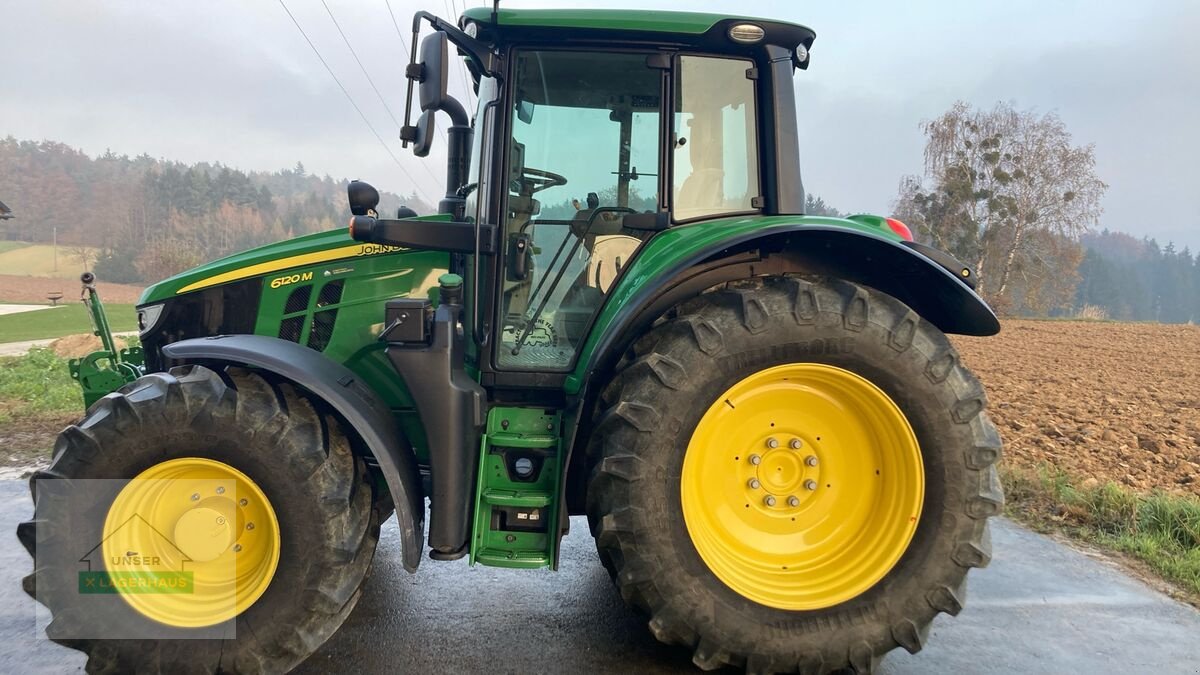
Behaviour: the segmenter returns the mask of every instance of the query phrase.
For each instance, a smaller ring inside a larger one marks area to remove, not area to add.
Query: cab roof
[[[717,51],[743,53],[755,51],[766,45],[777,45],[793,51],[801,45],[810,50],[816,33],[804,25],[769,19],[710,13],[638,10],[586,9],[502,9],[495,11],[486,7],[474,7],[466,10],[460,20],[460,26],[476,25],[483,41],[494,42],[525,41],[567,43],[576,41],[605,42],[627,41],[633,43],[705,47]],[[740,43],[731,39],[729,31],[734,25],[752,23],[765,30],[763,38],[752,43]],[[807,58],[796,64],[802,69],[807,67]]]
[[[697,35],[705,33],[719,23],[729,21],[788,25],[811,32],[808,28],[799,24],[761,18],[709,13],[642,10],[589,9],[511,9],[503,8],[496,13],[496,22],[502,27],[549,28],[572,28],[626,31],[645,31],[690,34]],[[465,18],[484,23],[492,23],[493,9],[485,7],[471,7],[464,12]]]

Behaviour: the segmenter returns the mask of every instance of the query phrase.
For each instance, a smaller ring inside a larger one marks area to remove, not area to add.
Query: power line
[[[466,68],[462,59],[458,57],[456,52],[453,58],[458,62],[460,75],[462,76],[461,82],[461,86],[464,96],[464,103],[469,106],[471,102],[471,93],[466,72]],[[457,18],[458,14],[457,5],[453,0],[443,0],[443,4],[452,19]]]
[[[473,101],[476,97],[473,87],[473,83],[465,59],[458,58],[465,85],[467,92],[467,96],[468,102]],[[465,14],[467,9],[467,0],[460,0],[463,8],[459,14]]]
[[[405,59],[406,63],[411,60],[411,56],[409,52],[408,47],[403,34],[400,29],[390,4],[390,0],[385,0],[385,5],[386,5],[394,27],[405,55]]]
[[[398,128],[401,126],[391,109],[368,73],[352,45],[343,31],[325,0],[321,0],[322,5],[326,10],[339,34],[348,48],[365,77],[390,117]]]
[[[326,10],[341,37],[376,95],[399,131],[402,128],[396,117],[388,105],[363,64],[352,45],[343,31],[325,0],[321,0],[322,5]],[[426,162],[419,162],[424,171],[437,183],[439,179],[434,174]]]
[[[419,189],[419,183],[398,159],[365,115],[310,39],[288,8],[283,0],[277,0],[326,70],[334,80],[349,102],[389,156],[398,167],[412,183],[414,187]],[[429,199],[428,195],[422,191],[422,195],[425,199]]]

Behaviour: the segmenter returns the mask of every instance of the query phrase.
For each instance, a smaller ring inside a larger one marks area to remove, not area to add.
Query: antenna
[[[493,0],[492,21],[493,24],[498,24],[498,20],[497,16],[500,0]]]

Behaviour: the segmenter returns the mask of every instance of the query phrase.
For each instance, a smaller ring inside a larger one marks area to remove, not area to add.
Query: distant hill
[[[346,180],[309,174],[301,164],[274,172],[245,172],[216,163],[187,164],[140,155],[135,157],[108,152],[94,158],[68,145],[52,141],[21,141],[10,136],[0,141],[0,197],[16,217],[0,221],[0,241],[51,242],[57,232],[59,246],[90,247],[97,249],[96,272],[102,279],[123,283],[153,281],[216,257],[261,244],[340,226],[348,215],[345,199]],[[423,214],[435,210],[414,195],[404,196],[383,192],[380,208],[384,214],[404,204]]]

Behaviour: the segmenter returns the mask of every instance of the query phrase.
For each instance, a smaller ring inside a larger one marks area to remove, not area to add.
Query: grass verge
[[[1187,495],[1176,495],[1160,492],[1140,495],[1114,483],[1080,482],[1054,467],[1018,468],[1008,466],[1003,472],[1009,515],[1039,530],[1059,532],[1084,542],[1126,554],[1146,564],[1149,569],[1180,588],[1194,604],[1200,605],[1200,499]]]
[[[51,412],[79,412],[83,406],[79,386],[69,375],[67,361],[46,348],[35,348],[23,357],[0,357],[0,423],[8,423],[23,415]]]
[[[66,335],[92,332],[91,320],[86,308],[79,302],[64,305],[58,308],[11,314],[0,316],[0,343],[60,337]],[[122,304],[104,304],[111,329],[116,332],[137,330],[136,310],[134,305]]]
[[[0,357],[0,461],[6,464],[22,466],[40,460],[48,460],[57,434],[61,429],[81,416],[83,403],[79,387],[69,376],[66,359],[59,357],[48,349],[33,349],[28,355],[19,357]]]

